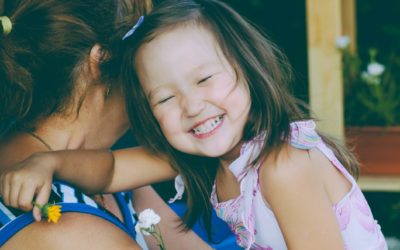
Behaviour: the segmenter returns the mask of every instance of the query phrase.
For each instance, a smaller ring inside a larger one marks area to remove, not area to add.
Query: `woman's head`
[[[120,66],[110,60],[113,56],[115,45],[120,38],[120,30],[128,28],[121,23],[127,16],[128,12],[134,14],[133,6],[139,3],[143,8],[145,1],[123,0],[90,0],[86,1],[72,0],[68,1],[56,0],[5,0],[0,8],[0,16],[6,16],[12,23],[12,30],[7,35],[0,29],[0,107],[0,123],[4,123],[9,120],[15,120],[16,128],[24,130],[33,130],[40,121],[56,114],[77,116],[85,97],[89,92],[92,86],[101,85],[105,93],[112,94],[118,87],[115,80]],[[90,66],[90,56],[97,43],[99,49],[93,53],[95,67]]]

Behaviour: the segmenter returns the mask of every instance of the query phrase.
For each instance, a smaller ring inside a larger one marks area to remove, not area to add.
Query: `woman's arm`
[[[94,193],[113,192],[130,189],[157,182],[173,178],[177,174],[166,161],[149,153],[142,148],[139,147],[135,148],[125,149],[112,152],[104,150],[69,150],[39,153],[34,154],[30,157],[4,172],[0,177],[0,194],[2,195],[4,202],[8,205],[26,210],[32,209],[32,201],[35,196],[37,204],[43,204],[47,203],[50,193],[53,174],[58,178],[78,187],[80,189],[89,194]],[[34,211],[35,217],[40,216],[36,208]]]

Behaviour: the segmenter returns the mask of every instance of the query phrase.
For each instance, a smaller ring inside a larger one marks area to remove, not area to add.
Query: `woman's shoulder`
[[[62,212],[62,216],[60,220],[69,228],[73,229],[82,230],[80,224],[84,222],[92,227],[94,232],[102,229],[97,227],[104,227],[104,230],[109,230],[108,227],[115,228],[116,231],[131,239],[135,238],[134,229],[129,227],[133,222],[132,215],[126,210],[122,215],[126,222],[132,222],[125,225],[118,218],[107,211],[100,208],[92,198],[86,195],[80,190],[71,186],[66,183],[55,181],[52,185],[49,203],[56,203],[61,206]],[[13,242],[15,238],[23,237],[18,235],[29,235],[38,232],[31,232],[35,228],[40,227],[37,225],[47,224],[47,222],[39,223],[35,223],[31,212],[27,212],[9,207],[3,203],[0,196],[0,247],[4,244],[8,244],[9,241]],[[119,208],[128,207],[127,200],[118,193],[115,195]],[[44,236],[50,235],[53,229],[59,232],[58,225],[50,224],[54,227],[44,227],[45,231]],[[9,150],[8,146],[3,150]],[[89,249],[97,249],[97,247],[93,247]],[[26,234],[27,230],[31,233]],[[98,221],[102,221],[99,225]],[[25,240],[26,236],[23,239]]]
[[[77,189],[61,183],[53,183],[53,190],[49,202],[61,205],[62,215],[57,224],[49,223],[45,220],[39,223],[35,222],[30,212],[24,212],[20,210],[7,207],[2,203],[0,203],[0,213],[9,217],[0,216],[2,226],[0,229],[0,245],[9,246],[7,245],[16,246],[20,238],[28,245],[32,243],[31,239],[34,239],[36,235],[40,241],[37,249],[51,249],[47,246],[58,246],[58,244],[64,244],[69,247],[65,249],[73,249],[85,246],[88,242],[83,241],[94,238],[96,242],[82,249],[103,249],[101,245],[96,244],[100,242],[107,243],[110,249],[118,248],[119,242],[115,240],[105,241],[96,238],[101,234],[115,235],[116,239],[120,238],[124,242],[132,244],[134,236],[134,231],[110,213],[99,208],[96,203]],[[74,243],[68,241],[68,238],[73,239]],[[8,249],[24,249],[12,247]],[[84,233],[75,234],[75,231]],[[120,249],[124,249],[122,244]],[[52,244],[57,241],[56,245]],[[130,240],[124,240],[125,238]],[[79,242],[79,244],[73,245]]]
[[[32,147],[24,135],[20,134],[11,135],[0,139],[0,173],[8,167],[13,165],[20,161],[21,161],[28,157],[32,154]]]
[[[33,223],[29,225],[23,230],[19,232],[9,239],[2,247],[2,249],[75,249],[140,249],[136,243],[132,238],[117,227],[101,218],[87,214],[79,213],[65,213],[56,225],[48,222]]]

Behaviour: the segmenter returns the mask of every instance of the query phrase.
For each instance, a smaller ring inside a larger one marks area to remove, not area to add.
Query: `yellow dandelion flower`
[[[61,216],[61,206],[59,205],[52,204],[48,204],[44,206],[42,210],[45,209],[45,212],[42,214],[46,216],[49,222],[57,223],[59,219]]]
[[[61,205],[50,204],[48,203],[43,205],[37,204],[35,201],[33,204],[38,207],[39,207],[41,211],[42,217],[47,218],[48,222],[50,222],[57,223],[59,219],[61,216]]]

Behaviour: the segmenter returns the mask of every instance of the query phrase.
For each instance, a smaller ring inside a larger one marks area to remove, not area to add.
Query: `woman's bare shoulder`
[[[113,249],[140,249],[136,242],[128,235],[116,226],[101,218],[92,215],[77,213],[64,213],[57,224],[49,223],[47,221],[37,222],[31,224],[13,236],[6,244],[1,247],[5,250],[31,249],[34,250],[58,249],[62,250],[67,249],[96,249],[100,250]]]
[[[17,134],[3,138],[1,138],[0,143],[0,173],[9,167],[14,165],[30,156],[33,152],[37,151],[25,136],[21,134]]]

